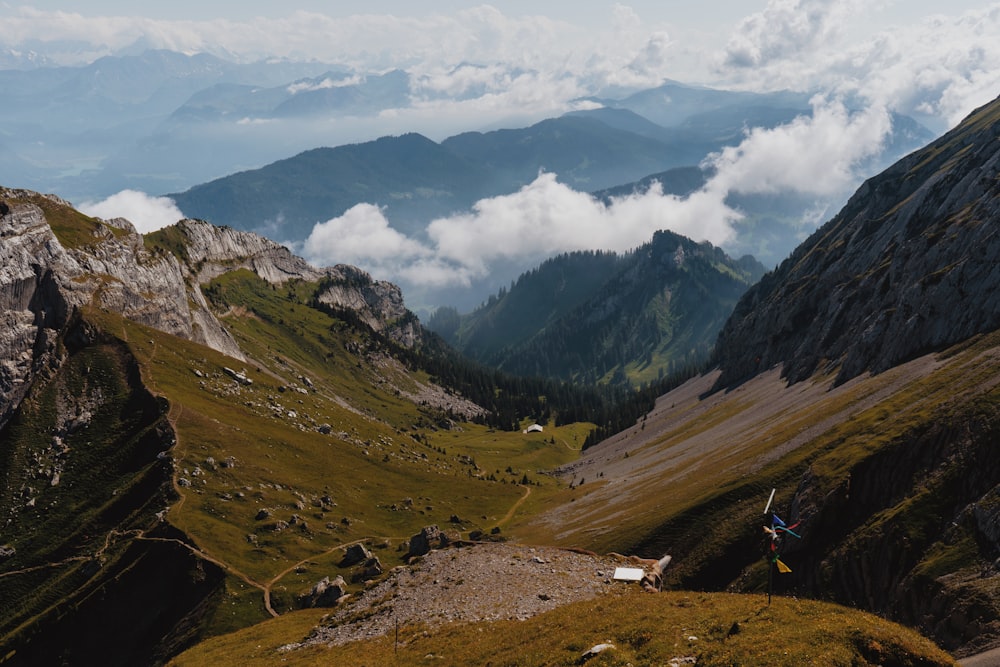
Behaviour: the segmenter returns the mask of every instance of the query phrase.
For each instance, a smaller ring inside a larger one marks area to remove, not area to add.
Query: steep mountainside
[[[879,372],[928,351],[936,350],[1000,326],[1000,269],[1000,238],[995,232],[1000,206],[1000,101],[981,107],[954,130],[865,183],[837,216],[817,231],[784,262],[744,296],[718,339],[718,354],[723,373],[718,386],[731,386],[779,363],[789,381],[801,380],[818,370],[837,368],[839,383],[866,371]]]
[[[686,365],[695,365],[707,358],[712,341],[740,295],[765,271],[752,257],[733,261],[720,250],[667,231],[659,231],[650,242],[632,252],[619,256],[609,253],[574,253],[549,260],[465,318],[450,339],[460,350],[482,362],[516,374],[555,377],[587,383],[649,382],[673,374]]]
[[[917,627],[960,656],[1000,644],[1000,451],[1000,320],[996,296],[1000,248],[996,246],[1000,100],[977,110],[955,130],[866,183],[840,213],[743,298],[717,340],[718,369],[659,398],[656,408],[629,429],[591,448],[561,473],[577,487],[569,503],[558,504],[521,528],[523,535],[554,533],[559,541],[599,549],[624,543],[645,554],[673,553],[671,581],[684,587],[763,591],[773,575],[778,592],[830,599],[869,610]],[[792,571],[778,574],[762,540],[761,526],[771,526],[771,514],[762,515],[770,490],[777,489],[773,509],[799,536],[782,539],[781,560]]]

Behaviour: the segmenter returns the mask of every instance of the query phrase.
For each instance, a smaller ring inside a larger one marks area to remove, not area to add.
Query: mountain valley
[[[994,232],[1000,183],[1000,101],[993,101],[945,135],[867,181],[845,207],[772,271],[664,230],[632,255],[584,253],[556,258],[479,310],[480,322],[451,317],[453,340],[482,345],[480,363],[461,356],[405,307],[400,288],[352,266],[313,267],[283,246],[253,233],[192,219],[143,235],[127,220],[89,217],[58,196],[0,188],[0,566],[0,662],[7,664],[313,664],[355,658],[362,662],[572,664],[604,643],[590,664],[830,664],[939,665],[1000,645],[1000,438],[1000,348]],[[628,339],[586,335],[573,372],[517,367],[511,360],[565,347],[599,309],[622,325],[681,316],[646,307],[679,301],[700,333],[679,339],[681,349],[713,346],[709,357],[672,357],[641,331]],[[787,572],[774,573],[761,528],[773,489],[774,509],[797,533],[780,555]],[[656,595],[615,580],[613,567],[639,568]],[[649,360],[635,391],[606,377],[635,371],[637,358]],[[363,637],[342,646],[324,640],[347,623]],[[445,598],[435,617],[412,611],[422,596]],[[485,606],[502,590],[504,602],[462,616],[464,595]],[[628,360],[598,368],[601,344]],[[779,657],[766,638],[778,632],[787,640]]]

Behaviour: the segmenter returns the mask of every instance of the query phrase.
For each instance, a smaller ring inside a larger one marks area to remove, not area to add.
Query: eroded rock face
[[[124,219],[102,221],[82,215],[58,197],[0,187],[0,428],[22,399],[32,379],[47,368],[58,365],[56,340],[77,308],[87,305],[103,308],[150,327],[209,346],[236,359],[246,360],[232,336],[214,315],[200,287],[223,273],[246,268],[274,285],[294,279],[320,283],[317,301],[332,309],[351,312],[362,323],[401,344],[412,347],[424,333],[416,317],[406,309],[398,286],[374,279],[359,268],[343,265],[318,270],[280,245],[257,235],[196,220],[179,220],[170,235],[179,248],[146,247],[143,237]]]
[[[74,211],[68,203],[57,198],[26,191],[0,188],[0,300],[0,426],[19,402],[34,375],[55,363],[56,338],[77,307],[91,305],[121,313],[125,317],[168,333],[201,342],[227,354],[242,357],[234,340],[211,314],[199,292],[186,289],[183,268],[173,256],[148,253],[132,225],[123,219],[101,224]],[[50,215],[66,216],[79,226],[71,244],[63,245],[47,218],[46,209]],[[189,299],[201,307],[191,307]]]
[[[204,284],[221,275],[239,268],[246,268],[270,283],[280,284],[290,279],[317,280],[323,277],[324,272],[310,265],[304,260],[294,255],[285,247],[261,236],[227,227],[219,227],[203,221],[186,219],[177,223],[177,227],[187,239],[188,262],[198,284]]]
[[[880,372],[925,352],[937,350],[1000,326],[1000,237],[996,233],[1000,209],[1000,99],[980,109],[947,135],[867,181],[836,217],[822,227],[773,272],[745,294],[718,338],[717,353],[723,373],[716,387],[728,387],[779,364],[790,382],[802,380],[823,366],[840,367],[838,381],[845,381],[866,371]]]
[[[376,332],[382,333],[406,347],[412,347],[419,338],[421,328],[415,317],[405,306],[401,290],[394,284],[384,281],[376,281],[365,271],[349,265],[338,265],[327,269],[318,297],[319,302],[333,309],[352,311],[359,319]]]

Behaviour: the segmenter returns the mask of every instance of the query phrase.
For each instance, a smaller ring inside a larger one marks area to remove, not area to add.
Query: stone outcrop
[[[321,283],[315,301],[322,307],[352,314],[359,322],[409,348],[420,340],[424,332],[416,317],[406,309],[398,286],[374,280],[366,272],[346,264],[319,270],[280,245],[257,235],[196,220],[181,220],[150,243],[125,219],[101,220],[82,215],[58,197],[0,187],[0,428],[18,405],[35,375],[58,364],[56,342],[76,309],[87,304],[118,313],[131,320],[203,344],[239,360],[246,360],[234,339],[213,313],[200,286],[227,272],[246,268],[274,285],[294,279]]]
[[[357,564],[372,558],[372,554],[364,545],[359,543],[348,547],[343,558],[339,563],[340,567],[349,567]]]
[[[405,558],[408,559],[425,555],[433,549],[441,548],[448,545],[449,541],[448,537],[435,525],[431,525],[423,528],[409,540],[408,551]]]
[[[236,343],[209,310],[200,290],[187,288],[184,268],[173,255],[147,252],[142,239],[131,224],[123,220],[103,222],[78,214],[66,201],[28,191],[0,188],[0,367],[0,427],[4,423],[37,373],[57,363],[55,342],[77,308],[87,305],[114,311],[137,322],[202,343],[232,356],[243,357]],[[49,218],[61,221],[62,241]]]
[[[337,576],[332,582],[329,577],[325,577],[314,585],[310,591],[298,597],[298,603],[301,608],[328,607],[335,607],[347,594],[347,585],[342,576]]]
[[[324,276],[324,272],[308,264],[305,260],[294,255],[285,247],[259,235],[226,227],[219,227],[200,220],[185,219],[178,222],[176,228],[186,239],[187,264],[191,267],[194,277],[198,284],[204,284],[225,273],[241,268],[248,269],[270,283],[281,284],[290,279],[319,280]]]
[[[422,335],[422,328],[416,318],[405,306],[401,290],[394,284],[384,281],[376,281],[365,271],[349,265],[337,265],[326,269],[317,297],[318,302],[331,309],[351,311],[362,322],[374,330],[407,347],[413,347]]]
[[[716,387],[730,387],[779,364],[790,383],[802,380],[816,371],[839,367],[838,383],[867,371],[880,372],[928,351],[937,350],[1000,326],[1000,235],[996,234],[1000,208],[1000,99],[974,112],[959,126],[925,148],[910,155],[864,184],[838,215],[818,230],[772,273],[745,294],[719,336],[715,352],[723,372]]]

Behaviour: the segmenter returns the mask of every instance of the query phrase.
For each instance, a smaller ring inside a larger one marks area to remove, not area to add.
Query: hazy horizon
[[[556,116],[579,106],[581,97],[655,87],[667,80],[744,91],[792,90],[813,93],[812,113],[775,128],[747,128],[741,144],[704,158],[716,174],[704,189],[685,199],[653,192],[605,206],[545,175],[519,192],[480,202],[469,212],[428,223],[426,239],[408,238],[391,227],[391,213],[363,201],[346,213],[318,221],[309,239],[278,239],[318,264],[354,263],[381,277],[427,287],[469,284],[488,275],[495,262],[532,253],[542,256],[584,248],[623,250],[641,244],[659,227],[725,246],[741,213],[727,205],[728,195],[789,193],[817,197],[816,214],[793,233],[806,233],[863,180],[890,133],[892,113],[911,115],[938,135],[1000,92],[1000,3],[956,1],[945,7],[928,1],[790,0],[688,4],[680,8],[648,1],[625,4],[504,2],[495,4],[378,2],[337,4],[322,2],[178,2],[147,7],[114,0],[94,1],[83,11],[64,1],[48,0],[26,4],[0,3],[0,50],[20,58],[29,52],[51,64],[84,64],[102,56],[159,48],[188,53],[208,52],[241,63],[271,58],[324,62],[347,69],[346,81],[323,80],[312,85],[336,86],[397,67],[409,73],[409,104],[362,119],[346,119],[324,138],[346,143],[407,131],[420,131],[437,140],[463,130]],[[121,194],[83,204],[96,215],[129,217],[142,229],[152,229],[183,213],[155,196],[161,192]],[[308,142],[312,128],[304,128],[298,142]]]

